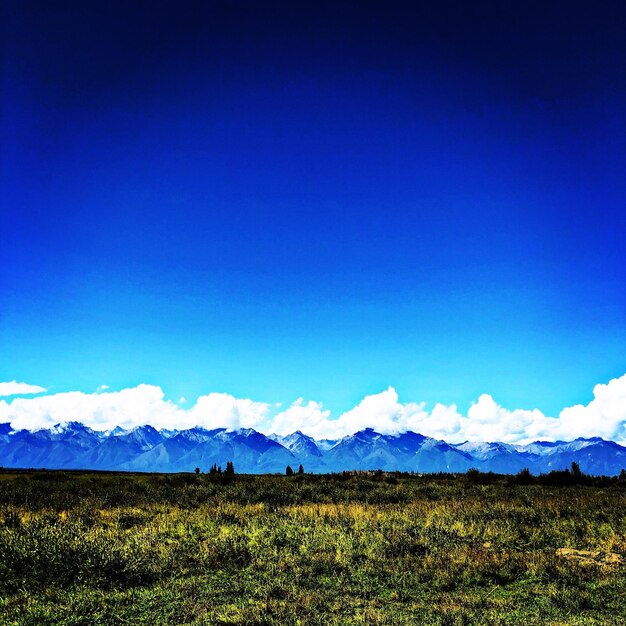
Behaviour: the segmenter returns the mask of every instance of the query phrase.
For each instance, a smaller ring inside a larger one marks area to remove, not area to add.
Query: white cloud
[[[288,408],[274,416],[267,428],[268,432],[284,435],[289,434],[297,430],[310,434],[319,436],[322,434],[330,421],[331,426],[331,431],[334,430],[332,424],[329,419],[331,411],[322,409],[322,404],[314,401],[310,401],[305,404],[303,399],[299,398]]]
[[[607,384],[597,384],[593,390],[594,398],[587,406],[577,405],[565,409],[561,412],[558,422],[558,427],[552,424],[559,438],[566,438],[568,432],[576,432],[585,437],[598,436],[620,442],[626,442],[626,374],[621,377],[612,380]]]
[[[238,399],[226,393],[211,393],[204,396],[199,397],[195,405],[190,409],[184,412],[187,416],[186,423],[190,426],[199,425],[209,428],[225,427],[230,428],[252,428],[257,427],[267,418],[270,406],[266,403],[258,402],[247,399]]]
[[[165,399],[163,390],[157,386],[144,384],[118,391],[89,394],[76,391],[42,396],[35,398],[16,398],[12,402],[0,401],[0,422],[11,422],[14,429],[36,429],[67,421],[79,421],[97,430],[108,430],[118,425],[124,428],[131,428],[139,425],[150,424],[157,428],[187,428],[198,425],[210,428],[221,426],[229,428],[252,427],[265,418],[268,410],[268,404],[237,399],[227,394],[214,393],[199,397],[196,404],[188,410],[183,410],[174,403]]]
[[[594,398],[589,404],[564,408],[558,417],[545,416],[539,409],[507,409],[501,406],[488,394],[482,394],[463,416],[454,405],[437,404],[428,412],[424,403],[400,403],[396,391],[391,387],[380,393],[367,396],[355,407],[336,419],[331,419],[329,410],[323,411],[320,403],[298,400],[283,412],[277,414],[269,424],[267,432],[285,434],[298,430],[318,438],[336,438],[350,434],[367,427],[373,427],[380,433],[393,434],[410,430],[453,443],[466,441],[502,441],[512,443],[526,443],[536,440],[569,440],[579,437],[599,436],[619,442],[626,442],[626,374],[605,384],[597,385],[593,390]]]
[[[66,421],[80,421],[93,428],[104,430],[119,425],[126,429],[141,423],[162,424],[177,420],[176,407],[172,403],[165,401],[163,391],[158,387],[150,385],[139,386],[122,390],[118,392],[106,392],[89,394],[77,391],[53,394],[30,399],[18,398],[4,406],[0,405],[0,421],[10,421],[15,429],[25,428],[30,429],[50,426],[56,423]]]
[[[300,398],[281,411],[281,405],[236,398],[227,393],[211,393],[199,397],[193,407],[181,408],[182,398],[176,403],[165,399],[162,388],[152,385],[143,385],[119,391],[101,391],[91,394],[76,391],[39,396],[35,398],[16,398],[9,402],[0,399],[0,422],[11,422],[14,428],[40,429],[62,421],[77,420],[102,431],[118,425],[127,428],[148,423],[158,428],[186,428],[198,425],[208,428],[224,427],[229,428],[252,427],[267,433],[287,434],[297,430],[318,438],[338,438],[368,427],[389,435],[410,430],[450,442],[475,441],[503,441],[513,443],[524,443],[539,439],[551,440],[598,436],[626,443],[626,375],[596,386],[593,391],[593,399],[586,405],[577,405],[563,409],[558,417],[547,416],[537,409],[505,409],[488,394],[481,395],[464,416],[455,405],[436,404],[430,411],[423,403],[401,403],[394,388],[390,387],[380,393],[367,396],[356,406],[335,419],[320,403]],[[22,393],[35,393],[29,384]],[[2,383],[1,385],[23,385],[19,383]]]
[[[411,429],[411,421],[414,416],[423,412],[423,404],[412,404],[403,405],[398,402],[397,392],[390,386],[386,391],[376,394],[367,396],[355,407],[345,413],[335,420],[329,419],[330,411],[321,411],[321,405],[310,402],[306,405],[302,405],[302,400],[283,413],[293,417],[298,416],[302,417],[299,429],[306,434],[320,438],[336,438],[347,435],[368,427],[372,427],[382,433],[394,433],[401,432]],[[280,432],[280,420],[275,429]],[[275,419],[282,418],[280,413]]]
[[[9,382],[0,382],[0,397],[3,397],[17,395],[27,395],[43,393],[47,391],[47,389],[41,386],[18,382],[14,380]]]

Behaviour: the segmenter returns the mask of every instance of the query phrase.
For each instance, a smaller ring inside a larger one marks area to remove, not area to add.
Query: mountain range
[[[197,427],[184,430],[157,430],[148,424],[127,431],[119,427],[108,432],[96,431],[78,422],[66,422],[47,429],[33,431],[12,429],[10,424],[0,424],[0,467],[10,468],[82,469],[157,472],[176,472],[193,471],[197,467],[206,472],[214,463],[223,467],[231,459],[238,473],[283,473],[288,464],[296,469],[301,463],[307,472],[322,473],[349,470],[372,470],[428,472],[464,472],[471,468],[502,473],[516,473],[525,467],[535,474],[568,468],[572,462],[577,462],[583,472],[595,475],[616,475],[626,466],[626,448],[614,442],[596,438],[552,442],[538,441],[523,446],[497,442],[470,442],[451,444],[410,431],[393,435],[384,435],[369,428],[337,440],[317,440],[298,431],[286,436],[265,435],[252,429],[228,430],[224,428],[208,429]]]

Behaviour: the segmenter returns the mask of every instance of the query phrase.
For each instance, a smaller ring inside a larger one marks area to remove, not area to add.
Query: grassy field
[[[391,476],[387,475],[226,477],[5,471],[0,474],[0,624],[198,624],[512,624],[626,624],[626,568],[620,557],[626,554],[626,479],[594,485],[525,485],[506,478]]]

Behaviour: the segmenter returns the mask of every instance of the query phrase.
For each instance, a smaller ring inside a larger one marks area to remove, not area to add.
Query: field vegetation
[[[539,480],[525,474],[509,477],[472,473],[456,476],[415,476],[378,473],[315,476],[294,472],[289,476],[243,476],[223,473],[177,475],[6,471],[0,473],[0,623],[41,625],[160,624],[301,624],[305,625],[354,624],[625,624],[626,614],[626,479],[593,479],[569,473]]]

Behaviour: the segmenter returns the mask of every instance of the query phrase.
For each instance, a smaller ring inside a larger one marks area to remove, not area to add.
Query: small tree
[[[580,478],[582,475],[579,464],[576,462],[572,462],[571,467],[571,473],[574,478]]]
[[[228,461],[226,465],[226,472],[225,470],[226,475],[233,476],[235,473],[234,466],[232,461]]]
[[[286,470],[286,476],[293,476],[293,470],[290,465],[287,465]]]
[[[217,474],[220,475],[222,474],[222,468],[220,464],[217,468]]]
[[[515,482],[519,484],[526,485],[532,484],[534,482],[534,478],[530,472],[529,468],[524,468],[518,472],[515,477]]]
[[[196,467],[194,471],[197,477],[200,473],[200,468],[198,467]]]
[[[471,468],[467,470],[466,475],[466,480],[470,483],[477,483],[479,482],[481,477],[481,473],[478,469],[474,468]]]
[[[304,469],[302,464],[300,464],[298,470],[298,475],[304,475]]]

